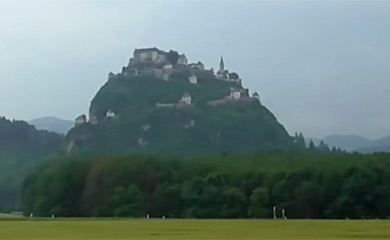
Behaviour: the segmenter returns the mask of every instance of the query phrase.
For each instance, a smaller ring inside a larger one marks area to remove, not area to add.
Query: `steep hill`
[[[64,143],[64,138],[57,134],[43,130],[38,130],[33,126],[23,121],[10,121],[3,117],[0,117],[0,156],[22,156],[31,157],[40,156],[59,151],[62,147]]]
[[[65,134],[74,126],[74,122],[72,121],[56,118],[58,117],[41,117],[43,118],[34,119],[27,122],[32,125],[33,125],[39,130],[45,130],[61,134]]]
[[[10,121],[0,116],[0,211],[5,211],[13,209],[19,204],[18,199],[20,186],[26,175],[31,173],[34,168],[38,166],[43,157],[48,155],[57,153],[63,149],[64,141],[64,137],[57,134],[46,131],[41,131],[34,129],[36,128],[22,121]]]
[[[122,72],[116,75],[110,73],[108,82],[101,88],[93,99],[90,108],[89,121],[85,121],[85,117],[78,118],[78,126],[72,129],[67,136],[69,152],[117,153],[138,153],[180,155],[220,155],[257,152],[292,148],[292,140],[284,128],[267,108],[260,103],[258,95],[250,96],[248,89],[244,89],[237,73],[230,73],[225,69],[222,60],[220,69],[216,74],[211,70],[205,70],[199,61],[197,66],[167,62],[161,67],[159,62],[139,60],[135,52],[134,59],[130,60],[129,66],[123,68]]]

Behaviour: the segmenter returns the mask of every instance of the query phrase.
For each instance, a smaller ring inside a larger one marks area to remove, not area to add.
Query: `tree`
[[[318,150],[321,152],[326,153],[330,152],[330,150],[327,144],[325,144],[323,140],[321,140],[319,146],[318,145]]]
[[[177,218],[182,216],[182,204],[181,191],[180,186],[176,185],[162,184],[155,192],[152,197],[152,204],[150,212],[151,216],[159,217],[164,216],[172,218]]]
[[[80,216],[133,217],[140,217],[148,214],[154,217],[220,218],[243,218],[247,217],[264,218],[272,216],[272,205],[285,210],[290,218],[385,218],[389,216],[390,205],[388,200],[390,196],[390,154],[361,155],[357,154],[289,153],[269,153],[258,155],[202,158],[190,159],[166,159],[138,156],[87,161],[57,159],[48,162],[26,179],[22,189],[23,209],[25,215],[46,216],[50,215],[76,217]]]
[[[306,146],[304,137],[302,133],[295,133],[294,142],[297,149],[302,150],[306,149]]]
[[[246,212],[246,199],[242,191],[237,187],[232,186],[228,186],[223,190],[222,195],[222,206],[221,210],[219,214],[221,218],[241,218],[246,217],[247,213]]]
[[[117,187],[114,193],[111,198],[112,206],[113,207],[115,216],[120,217],[139,217],[144,215],[143,208],[143,199],[142,194],[136,185],[133,184],[126,187]]]
[[[316,151],[316,148],[313,141],[311,140],[310,139],[309,147],[309,151],[314,152]]]
[[[259,188],[254,189],[250,197],[250,204],[249,213],[248,215],[253,217],[256,218],[265,218],[270,217],[271,212],[270,207],[270,199],[268,191],[268,189],[263,187],[259,187]]]
[[[294,208],[293,213],[294,217],[301,218],[319,218],[321,215],[320,201],[321,199],[320,190],[319,192],[320,187],[316,184],[314,180],[310,180],[302,182],[299,186],[297,186],[294,192]]]

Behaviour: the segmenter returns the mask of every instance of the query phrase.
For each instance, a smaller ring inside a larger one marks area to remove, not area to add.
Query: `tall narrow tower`
[[[225,70],[225,67],[223,59],[223,57],[221,57],[220,63],[220,67],[219,71],[222,72],[226,71]]]

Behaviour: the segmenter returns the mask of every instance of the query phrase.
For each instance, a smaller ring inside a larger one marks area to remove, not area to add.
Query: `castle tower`
[[[223,59],[223,57],[221,57],[220,63],[220,67],[219,71],[222,72],[226,71],[225,70],[225,67]]]

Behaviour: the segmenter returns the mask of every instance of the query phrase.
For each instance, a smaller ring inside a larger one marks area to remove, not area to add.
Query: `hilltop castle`
[[[225,69],[223,58],[221,58],[220,67],[217,73],[215,75],[213,68],[209,69],[206,69],[203,63],[199,61],[194,63],[190,63],[185,55],[172,50],[168,52],[163,51],[155,47],[151,48],[135,49],[132,57],[129,62],[128,66],[122,69],[122,74],[126,75],[143,76],[152,76],[167,81],[169,81],[172,75],[177,74],[186,74],[190,83],[197,84],[197,78],[200,76],[213,76],[219,80],[236,82],[241,84],[241,80],[237,73],[229,73],[229,71]],[[114,77],[114,73],[110,73],[108,78]]]
[[[258,93],[254,93],[251,97],[248,89],[243,88],[242,81],[237,73],[227,71],[223,57],[221,57],[218,70],[215,74],[213,68],[207,69],[203,63],[199,61],[190,63],[185,55],[172,50],[168,52],[163,51],[155,47],[149,48],[135,49],[132,58],[130,58],[129,63],[126,67],[123,67],[121,73],[117,74],[110,72],[108,76],[109,81],[114,81],[119,76],[131,77],[136,76],[141,76],[152,77],[167,81],[174,80],[175,78],[182,79],[186,79],[191,84],[201,86],[203,81],[220,81],[229,82],[230,92],[223,96],[219,96],[214,99],[209,99],[205,103],[211,106],[215,106],[237,102],[237,101],[244,102],[260,101]],[[103,114],[97,115],[95,109],[90,109],[89,116],[89,121],[85,115],[79,116],[75,121],[77,126],[88,122],[94,125],[107,119],[116,119],[120,113],[108,107]],[[161,102],[157,101],[155,106],[159,108],[176,108],[189,107],[194,105],[193,96],[186,92],[183,92],[183,96],[175,101],[167,102]],[[198,85],[199,80],[202,82]]]

